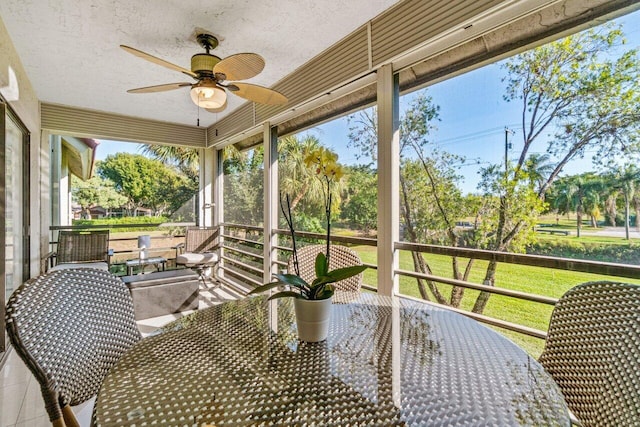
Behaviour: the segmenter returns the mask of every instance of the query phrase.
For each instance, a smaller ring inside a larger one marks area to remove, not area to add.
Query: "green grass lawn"
[[[524,292],[558,298],[571,288],[583,282],[602,280],[616,280],[615,278],[606,276],[538,267],[534,267],[503,263],[498,265],[496,273],[496,286]],[[492,317],[541,330],[546,331],[553,306],[497,295],[492,295],[483,314]],[[540,355],[543,347],[543,340],[499,328],[495,329],[515,342],[536,358]],[[435,275],[451,278],[451,256],[424,254]],[[401,294],[420,298],[416,279],[401,276],[399,286]],[[482,283],[488,261],[475,260],[469,282]],[[376,264],[376,248],[368,246],[354,247],[364,262]],[[470,311],[479,292],[466,288],[461,308]],[[400,269],[414,271],[410,252],[400,251]],[[364,273],[364,283],[375,286],[377,282],[376,270],[370,269]],[[448,297],[452,286],[441,284],[438,289]],[[458,259],[463,269],[467,259]],[[627,282],[640,283],[639,280],[623,279]]]

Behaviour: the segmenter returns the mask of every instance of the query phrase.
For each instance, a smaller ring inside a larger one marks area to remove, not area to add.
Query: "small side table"
[[[141,267],[139,274],[144,273],[144,268],[148,265],[152,265],[156,267],[157,271],[165,271],[167,259],[163,257],[151,257],[143,259],[132,259],[126,261],[127,271],[127,275],[131,276],[133,272],[133,268],[137,266]]]

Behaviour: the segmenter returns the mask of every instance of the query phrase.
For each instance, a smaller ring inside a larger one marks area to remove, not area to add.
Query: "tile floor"
[[[51,425],[45,410],[38,383],[33,376],[14,351],[10,350],[6,361],[0,372],[0,427],[47,427]],[[200,295],[200,309],[229,300],[241,298],[243,294],[226,286],[220,286],[215,288],[206,289],[202,288]],[[185,312],[138,321],[138,326],[143,336],[150,333],[161,326],[190,312]],[[82,427],[89,426],[93,407],[93,399],[75,407],[73,409]]]

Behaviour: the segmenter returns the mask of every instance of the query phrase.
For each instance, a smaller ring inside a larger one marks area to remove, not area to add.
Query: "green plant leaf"
[[[334,292],[334,286],[326,284],[313,288],[309,294],[309,298],[307,299],[314,300],[319,300],[328,298],[332,296]]]
[[[301,294],[293,291],[284,291],[272,295],[267,299],[269,300],[273,300],[273,299],[290,297],[297,298],[301,298]]]
[[[315,273],[317,277],[323,276],[327,274],[328,268],[326,257],[324,253],[320,252],[316,257],[315,262]]]
[[[315,279],[314,280],[311,285],[311,288],[316,288],[321,285],[323,285],[329,283],[335,282],[335,278],[334,280],[331,276],[325,275],[324,276],[320,276]]]
[[[358,274],[362,272],[368,268],[367,266],[363,265],[353,266],[337,269],[327,273],[327,276],[331,277],[335,282],[349,278]]]
[[[276,287],[283,284],[281,281],[277,281],[259,286],[255,288],[248,293],[248,295],[254,294],[261,293]]]
[[[275,277],[281,282],[293,286],[300,288],[309,287],[309,284],[300,277],[294,274],[276,274]]]
[[[317,294],[316,294],[315,300],[320,300],[329,298],[334,295],[334,286],[330,285],[327,285],[323,287],[322,291]]]

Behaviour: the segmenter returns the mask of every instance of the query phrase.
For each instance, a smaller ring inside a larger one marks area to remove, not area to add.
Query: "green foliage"
[[[174,166],[192,181],[197,183],[199,178],[199,156],[198,149],[177,146],[157,145],[145,145],[142,151],[149,156],[166,164]]]
[[[557,239],[553,240],[539,240],[530,244],[527,248],[527,253],[533,254],[576,259],[583,259],[596,261],[620,263],[636,265],[640,264],[640,244],[636,243],[621,245],[609,245],[600,243],[586,242],[582,242],[570,239]]]
[[[227,146],[224,151],[223,169],[224,173],[224,214],[225,222],[254,225],[262,224],[263,218],[263,151],[261,147],[257,147],[251,150],[240,152],[232,146]]]
[[[156,215],[169,214],[179,208],[197,192],[197,184],[180,174],[174,169],[157,160],[147,158],[143,156],[129,153],[118,153],[108,156],[104,161],[97,163],[97,171],[98,175],[113,182],[116,190],[128,199],[127,207],[131,210],[144,206],[152,208]]]
[[[540,188],[539,194],[543,195],[568,161],[579,156],[584,156],[589,149],[595,150],[594,164],[599,166],[618,157],[621,152],[632,155],[638,151],[640,123],[638,119],[638,110],[640,106],[640,92],[637,86],[640,70],[637,49],[631,49],[619,55],[612,55],[611,50],[625,43],[622,31],[610,24],[585,31],[519,54],[504,63],[503,68],[507,71],[505,100],[523,103],[523,149],[515,169],[521,169],[532,145],[544,132],[553,132],[547,143],[547,152],[558,159],[554,169]]]
[[[278,165],[279,193],[284,194],[290,194],[291,209],[312,216],[320,217],[323,213],[323,189],[322,182],[316,178],[315,171],[306,166],[304,160],[309,154],[323,146],[316,136],[308,135],[301,138],[297,136],[286,136],[278,140]]]
[[[317,216],[310,216],[304,213],[305,212],[301,212],[296,214],[295,221],[294,225],[297,230],[302,231],[316,233],[324,233],[325,229],[320,220]]]
[[[101,206],[106,209],[110,209],[117,208],[123,205],[127,202],[127,198],[118,193],[115,188],[112,181],[95,176],[85,181],[79,180],[73,180],[71,189],[73,201],[80,205],[84,212],[93,206]]]
[[[514,252],[524,252],[526,245],[535,239],[534,230],[538,217],[545,208],[545,204],[539,197],[527,177],[511,179],[506,179],[504,171],[498,164],[482,169],[482,177],[479,187],[484,190],[485,203],[483,207],[485,211],[480,227],[482,231],[482,238],[478,240],[478,247],[496,250],[506,250]],[[505,236],[507,229],[511,234]]]
[[[340,218],[346,221],[354,228],[360,228],[366,233],[377,228],[377,172],[368,166],[361,165],[347,168],[347,184],[344,191],[344,203],[341,211]]]
[[[139,217],[127,217],[111,218],[89,219],[81,219],[73,220],[72,225],[75,226],[88,226],[103,225],[107,226],[112,225],[137,224],[150,224],[150,227],[135,227],[129,228],[125,227],[121,228],[117,228],[118,232],[133,231],[152,231],[157,230],[159,224],[168,221],[168,218],[161,216],[155,217],[141,216]]]
[[[363,265],[347,267],[338,269],[332,271],[328,271],[327,261],[324,253],[319,253],[316,259],[316,277],[310,285],[300,277],[294,274],[276,274],[276,281],[256,287],[248,294],[255,294],[264,292],[285,285],[297,289],[297,291],[281,291],[270,296],[269,299],[288,297],[300,298],[310,300],[320,300],[330,298],[334,292],[334,287],[332,283],[352,277],[364,271],[368,267]]]

